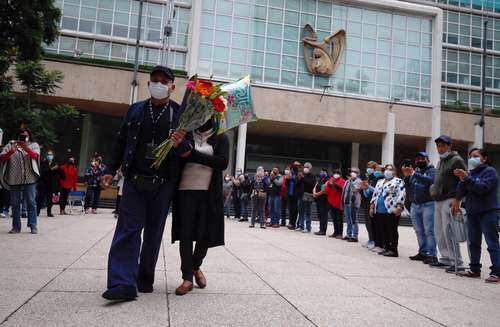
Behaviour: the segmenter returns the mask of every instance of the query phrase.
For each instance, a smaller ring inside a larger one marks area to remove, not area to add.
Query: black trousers
[[[40,212],[43,207],[46,207],[47,211],[47,215],[51,215],[52,213],[52,205],[53,207],[52,199],[52,195],[54,192],[53,190],[45,187],[42,187],[38,189],[37,200],[37,215],[40,215]]]
[[[193,282],[193,271],[198,270],[201,266],[203,261],[206,256],[208,251],[207,247],[202,245],[201,242],[197,242],[193,253],[193,241],[180,241],[179,248],[181,260],[181,266],[182,276],[183,280],[187,280]]]
[[[117,195],[115,205],[115,209],[116,213],[119,213],[120,209],[119,211],[121,199],[122,196],[121,195]]]
[[[343,220],[343,215],[341,210],[337,208],[330,205],[329,206],[329,211],[332,218],[333,223],[334,227],[334,231],[333,235],[336,236],[342,236],[343,234],[343,229],[344,225]]]
[[[241,217],[241,208],[240,197],[236,195],[238,194],[235,192],[233,192],[232,195],[232,201],[235,213],[235,219],[240,219]]]
[[[380,230],[382,234],[381,238],[383,246],[382,247],[387,250],[394,251],[392,252],[398,253],[398,241],[399,237],[398,230],[399,218],[392,214],[376,214],[377,224],[380,224],[381,226]]]
[[[87,209],[91,207],[93,209],[97,209],[99,205],[99,204],[101,189],[98,185],[97,187],[87,187],[87,191],[85,199],[85,209]]]
[[[317,205],[320,224],[319,232],[324,233],[326,233],[327,229],[328,219],[328,203],[326,198],[322,197],[318,198],[318,199],[316,203]]]
[[[369,215],[369,208],[360,208],[359,214],[364,216],[365,221],[365,225],[368,235],[369,241],[374,241],[375,239],[375,232],[373,224],[373,220]]]
[[[283,197],[285,198],[281,197],[281,225],[284,226],[286,225],[287,217],[288,199],[289,198]]]
[[[0,191],[0,213],[3,213],[4,210],[8,210],[10,206],[10,192],[7,190],[3,188],[1,188]]]
[[[72,189],[68,189],[62,188],[61,190],[61,194],[59,203],[61,212],[62,212],[65,210],[68,200],[69,194],[71,190]]]
[[[298,212],[298,201],[297,197],[293,196],[289,196],[288,198],[289,216],[289,225],[296,227]]]

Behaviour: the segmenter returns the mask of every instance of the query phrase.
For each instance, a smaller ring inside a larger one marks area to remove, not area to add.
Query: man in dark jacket
[[[430,163],[429,158],[426,152],[420,152],[416,155],[415,162],[415,169],[411,166],[403,167],[403,172],[405,176],[405,185],[412,191],[411,204],[411,219],[416,234],[419,247],[419,251],[415,256],[411,256],[409,260],[420,261],[424,261],[428,263],[435,263],[437,260],[436,242],[434,234],[434,219],[435,203],[430,195],[429,188],[434,182],[436,171],[435,167]]]
[[[110,162],[101,181],[103,187],[108,188],[120,165],[125,179],[120,212],[109,255],[107,291],[103,293],[103,297],[109,300],[131,300],[137,298],[137,291],[145,293],[153,292],[154,275],[165,224],[173,194],[180,176],[180,157],[191,150],[194,145],[192,137],[183,132],[171,132],[176,129],[181,112],[180,106],[169,98],[171,93],[175,88],[172,70],[158,65],[152,70],[148,84],[151,98],[131,105],[119,131]],[[153,150],[169,137],[173,143],[173,148],[158,169],[151,167],[155,159]],[[144,237],[141,248],[141,234],[144,228]]]
[[[463,261],[458,244],[449,232],[449,227],[452,220],[452,211],[459,211],[460,202],[456,192],[459,178],[454,175],[454,169],[467,169],[465,162],[456,151],[452,151],[453,140],[448,136],[443,135],[435,140],[436,145],[440,158],[434,183],[430,188],[430,195],[435,202],[435,223],[434,228],[437,244],[441,257],[439,261],[430,263],[430,267],[446,268],[447,272],[454,273],[456,265],[458,270],[463,271]],[[457,253],[453,253],[455,248]],[[457,259],[455,263],[455,255]]]

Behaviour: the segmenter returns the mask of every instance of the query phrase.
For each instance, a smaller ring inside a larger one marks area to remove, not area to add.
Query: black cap
[[[175,78],[174,74],[170,68],[159,65],[153,68],[150,74],[150,76],[157,72],[159,72],[163,73],[173,82]]]
[[[426,153],[428,152],[422,151],[420,153],[419,151],[416,155],[416,157],[420,157],[429,158],[428,154]]]
[[[441,136],[436,139],[435,138],[435,143],[441,142],[446,144],[451,145],[453,143],[451,137],[450,137],[446,135],[441,135]]]

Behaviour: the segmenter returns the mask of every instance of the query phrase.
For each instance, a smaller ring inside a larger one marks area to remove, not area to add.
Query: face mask
[[[335,174],[332,176],[336,179],[340,178],[340,175],[339,174]]]
[[[356,177],[357,179],[357,173],[353,172],[350,173],[351,178],[355,179]]]
[[[375,171],[374,174],[375,177],[378,178],[382,177],[383,175],[381,171]]]
[[[372,168],[367,168],[367,175],[372,175],[374,173],[374,169]]]
[[[236,177],[238,177],[243,173],[241,171],[236,171]]]
[[[472,170],[478,167],[481,163],[481,159],[478,157],[471,157],[468,161],[468,166],[469,170]]]
[[[285,170],[285,174],[288,175],[292,172],[289,170]]]
[[[427,167],[427,162],[423,161],[418,161],[417,163],[416,161],[416,166],[421,169],[423,169]]]
[[[28,135],[24,135],[22,134],[18,136],[18,140],[21,141],[28,142],[29,138]]]
[[[170,95],[170,91],[169,87],[159,82],[150,82],[149,86],[149,90],[151,94],[152,97],[156,99],[164,99],[169,97]]]
[[[446,152],[442,154],[440,154],[440,158],[443,159],[445,159],[450,153],[451,152]]]
[[[320,178],[323,179],[327,177],[327,173],[323,172],[320,173]]]
[[[225,181],[227,182],[231,179],[229,177],[225,177]]]
[[[393,174],[392,170],[385,170],[384,175],[385,178],[387,179],[391,179],[393,178]]]
[[[304,172],[305,174],[309,174],[310,173],[310,169],[308,168],[304,168]]]
[[[54,155],[50,154],[47,155],[47,160],[52,161],[54,159]]]

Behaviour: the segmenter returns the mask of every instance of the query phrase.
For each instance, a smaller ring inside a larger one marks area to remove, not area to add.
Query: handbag
[[[304,192],[302,197],[302,201],[307,202],[312,202],[314,201],[314,197],[312,193]]]
[[[52,203],[54,204],[58,204],[60,200],[60,193],[53,193],[52,196]]]

